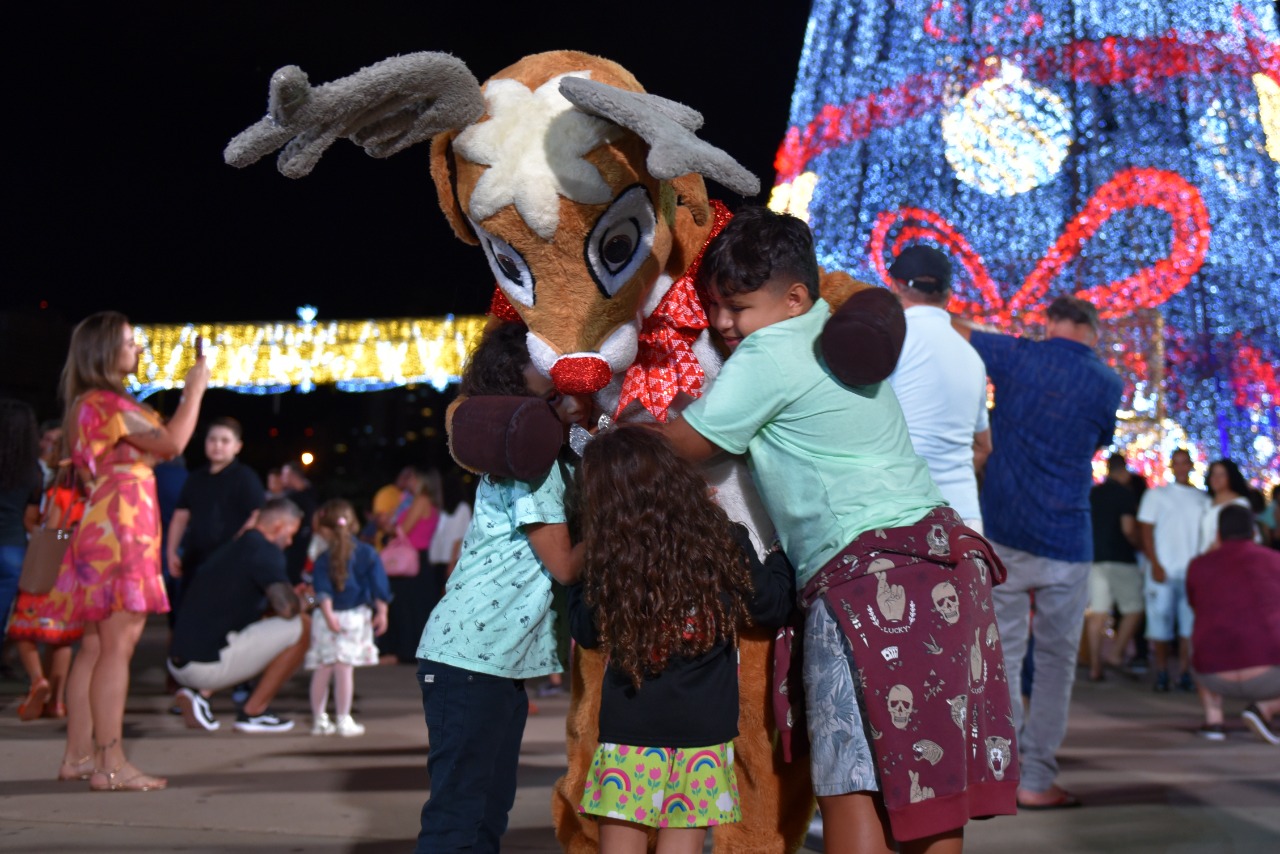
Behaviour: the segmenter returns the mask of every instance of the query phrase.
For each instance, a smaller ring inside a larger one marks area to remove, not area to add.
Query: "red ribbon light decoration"
[[[1136,92],[1147,92],[1155,81],[1198,77],[1209,74],[1228,74],[1245,80],[1258,71],[1280,84],[1280,44],[1269,42],[1250,14],[1236,8],[1234,32],[1174,32],[1147,38],[1110,36],[1096,41],[1076,40],[1058,47],[1028,48],[1017,62],[1030,80],[1044,85],[1059,79],[1102,85],[1129,85]],[[898,83],[838,105],[824,104],[806,125],[790,127],[775,156],[776,184],[791,182],[821,154],[869,137],[876,130],[896,127],[944,105],[952,81],[981,82],[993,69],[984,56],[952,71],[934,71],[909,76]],[[943,10],[939,4],[926,15],[925,31],[933,37],[946,40],[949,34],[938,27],[933,17]],[[1027,25],[1038,27],[1042,23],[1029,16]]]
[[[1132,168],[1120,171],[1093,194],[1030,273],[1019,290],[1006,302],[991,278],[982,258],[949,221],[933,211],[910,207],[879,213],[873,226],[869,247],[873,265],[886,285],[891,282],[886,263],[886,245],[890,231],[900,225],[890,247],[893,258],[909,243],[925,239],[941,245],[965,272],[981,300],[976,302],[953,296],[949,309],[1008,328],[1017,316],[1038,321],[1052,283],[1110,217],[1128,208],[1153,207],[1171,215],[1172,227],[1170,254],[1122,279],[1079,291],[1075,295],[1095,304],[1102,318],[1124,317],[1136,309],[1157,307],[1184,288],[1203,265],[1209,246],[1210,227],[1208,212],[1198,189],[1175,172],[1145,168]]]
[[[1236,406],[1243,408],[1259,409],[1280,404],[1280,377],[1275,358],[1247,341],[1242,333],[1238,332],[1233,337],[1235,348],[1230,381]]]

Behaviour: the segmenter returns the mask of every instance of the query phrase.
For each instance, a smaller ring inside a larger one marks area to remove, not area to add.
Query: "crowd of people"
[[[303,665],[313,672],[313,734],[357,736],[364,728],[350,717],[354,668],[385,661],[373,639],[388,632],[393,595],[375,545],[402,525],[413,529],[420,558],[428,593],[406,595],[426,603],[438,597],[470,516],[458,486],[444,510],[439,474],[406,469],[392,510],[370,514],[372,528],[363,531],[352,505],[338,498],[317,508],[314,489],[298,466],[286,465],[268,475],[268,486],[237,458],[244,446],[241,426],[233,417],[215,416],[203,425],[206,464],[188,473],[181,458],[200,421],[209,368],[200,358],[185,377],[181,401],[168,420],[125,392],[124,378],[136,369],[140,349],[125,315],[106,311],[83,320],[74,331],[61,385],[66,417],[37,426],[31,406],[13,399],[0,400],[0,606],[6,619],[6,642],[16,648],[30,688],[16,709],[20,719],[67,718],[67,736],[59,780],[87,780],[93,790],[142,791],[164,788],[168,782],[129,764],[120,741],[131,659],[149,614],[168,613],[170,633],[168,660],[175,710],[194,728],[219,729],[208,699],[220,691],[231,691],[236,710],[235,729],[246,732],[288,732],[294,722],[269,708],[277,692]],[[73,531],[56,577],[46,589],[19,589],[30,533],[45,526]],[[419,635],[426,615],[409,610],[397,617],[401,635]],[[333,686],[335,720],[325,713],[330,682]]]
[[[351,737],[366,731],[352,716],[355,668],[386,662],[416,663],[429,741],[430,795],[422,809],[418,851],[497,850],[515,795],[517,759],[530,706],[525,680],[556,677],[567,668],[568,640],[605,654],[597,749],[579,801],[606,850],[642,849],[650,827],[670,850],[700,850],[707,827],[740,819],[732,746],[738,728],[736,638],[744,625],[778,626],[794,639],[813,782],[829,851],[960,851],[968,819],[1080,805],[1058,782],[1058,760],[1078,665],[1096,682],[1149,665],[1155,691],[1199,691],[1206,739],[1224,738],[1224,698],[1247,703],[1241,717],[1263,740],[1280,745],[1280,627],[1273,607],[1280,589],[1275,517],[1229,459],[1211,461],[1198,489],[1191,452],[1177,448],[1168,460],[1173,482],[1149,488],[1119,452],[1095,485],[1090,461],[1113,443],[1122,382],[1098,355],[1098,310],[1083,299],[1060,296],[1046,308],[1043,339],[1002,334],[947,313],[953,275],[946,255],[926,246],[907,247],[888,270],[906,317],[905,346],[889,381],[850,390],[815,356],[831,308],[821,299],[811,233],[801,220],[748,207],[708,245],[696,282],[726,364],[704,395],[667,424],[599,428],[592,399],[562,394],[532,365],[522,325],[490,329],[467,362],[462,395],[545,399],[561,426],[595,433],[580,454],[566,447],[547,473],[533,480],[482,475],[471,510],[461,477],[408,467],[374,497],[363,518],[344,496],[322,501],[301,467],[285,465],[262,479],[239,459],[244,437],[235,419],[201,411],[210,370],[198,357],[168,420],[123,390],[140,352],[125,316],[104,311],[76,326],[63,377],[64,420],[39,425],[25,403],[0,400],[0,605],[31,685],[16,714],[67,718],[59,780],[85,780],[93,790],[155,791],[168,781],[130,765],[120,738],[132,656],[149,614],[169,613],[168,663],[176,710],[193,729],[220,729],[210,699],[229,691],[239,732],[288,732],[295,724],[272,701],[299,669],[310,671],[311,734]],[[745,456],[777,538],[762,552],[717,503],[695,464],[725,453]],[[52,588],[17,591],[28,534],[42,522],[75,529]],[[698,789],[711,805],[698,821],[671,825],[661,805]],[[189,473],[171,463],[196,434],[203,417],[206,465]],[[655,785],[661,798],[628,802],[608,774]],[[911,692],[926,674],[968,693]],[[713,757],[714,775],[683,771],[691,755]],[[915,751],[928,765],[905,766],[893,759]],[[905,643],[916,619],[929,642]],[[968,743],[982,744],[982,760],[965,762]]]

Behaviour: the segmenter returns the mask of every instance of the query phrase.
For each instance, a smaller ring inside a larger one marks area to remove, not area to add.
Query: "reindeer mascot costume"
[[[524,321],[532,363],[564,393],[593,394],[601,410],[623,420],[665,420],[698,395],[722,363],[708,336],[706,315],[691,282],[702,250],[731,214],[707,195],[703,175],[744,196],[757,194],[760,183],[729,156],[694,136],[702,116],[683,105],[645,93],[631,74],[613,62],[578,52],[551,52],[526,57],[480,85],[460,61],[445,54],[421,53],[387,59],[346,78],[313,88],[298,67],[283,67],[272,76],[267,116],[235,138],[225,150],[226,162],[243,167],[282,147],[278,169],[289,178],[307,175],[332,141],[345,136],[378,158],[431,138],[431,170],[443,212],[459,239],[482,248],[498,281],[491,312],[500,319]],[[775,748],[770,695],[771,634],[752,629],[741,634],[740,735],[734,745],[743,821],[714,832],[715,851],[737,854],[794,852],[801,844],[814,805],[806,758],[784,763]],[[578,650],[572,677],[572,704],[567,722],[568,772],[555,787],[553,810],[557,836],[567,852],[596,851],[595,822],[578,817],[577,807],[594,749],[604,661],[596,651]],[[842,353],[863,383],[887,377],[901,345],[900,317],[881,299],[886,291],[861,292],[835,317],[865,333]],[[729,516],[749,527],[760,551],[773,532],[740,461],[726,460],[706,472]],[[841,273],[824,277],[823,296],[841,306],[858,286]]]

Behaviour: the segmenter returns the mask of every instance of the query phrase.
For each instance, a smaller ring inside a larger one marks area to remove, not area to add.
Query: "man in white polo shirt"
[[[1186,573],[1189,562],[1199,553],[1200,519],[1210,500],[1205,492],[1191,485],[1190,476],[1194,469],[1192,457],[1186,449],[1178,448],[1171,453],[1169,467],[1175,477],[1172,483],[1145,491],[1139,507],[1137,517],[1145,551],[1151,564],[1146,585],[1147,638],[1154,643],[1156,672],[1155,692],[1168,692],[1171,684],[1183,682],[1190,687],[1190,642],[1193,626],[1193,613],[1186,595]],[[1181,678],[1171,680],[1169,660],[1176,636],[1177,640],[1177,659]]]
[[[912,245],[901,252],[889,270],[906,313],[906,338],[896,369],[889,378],[904,414],[914,450],[925,459],[932,477],[944,497],[972,529],[983,531],[976,477],[992,448],[986,401],[986,369],[976,350],[953,328],[946,306],[951,296],[952,269],[946,254],[926,245]]]

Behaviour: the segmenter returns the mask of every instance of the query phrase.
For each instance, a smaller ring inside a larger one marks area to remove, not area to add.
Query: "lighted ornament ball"
[[[1265,74],[1257,73],[1252,77],[1257,93],[1259,105],[1259,119],[1263,127],[1266,141],[1266,151],[1272,160],[1280,162],[1280,84]]]
[[[1031,190],[1051,180],[1059,173],[1071,142],[1071,116],[1062,99],[1046,88],[1028,83],[1017,65],[990,58],[987,67],[996,69],[996,75],[973,87],[955,106],[945,112],[941,120],[946,158],[960,180],[986,193],[1010,196]]]

